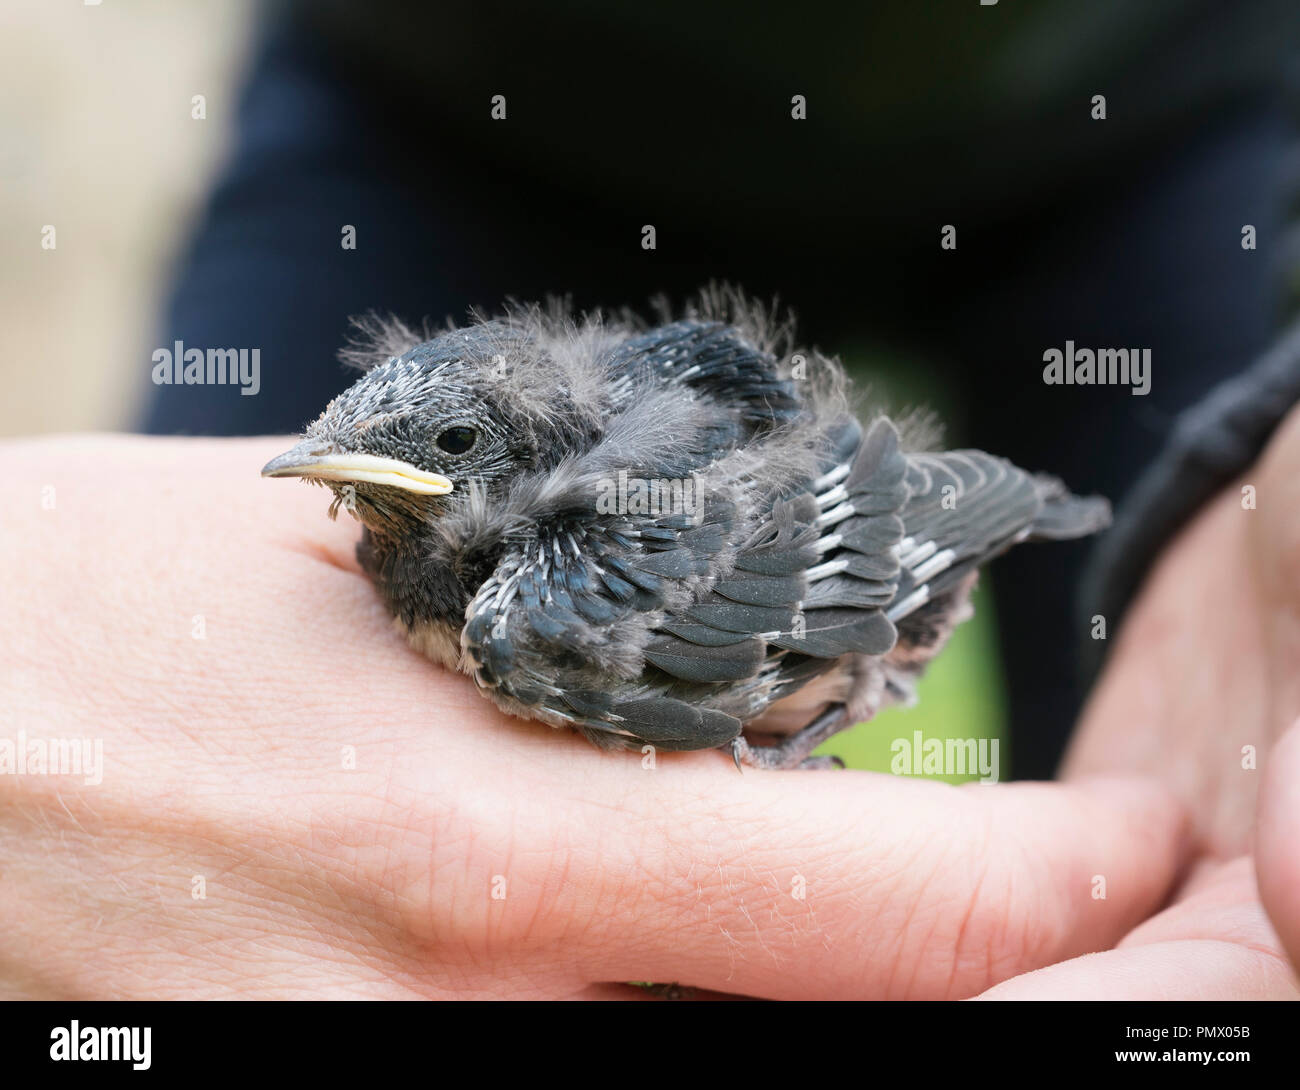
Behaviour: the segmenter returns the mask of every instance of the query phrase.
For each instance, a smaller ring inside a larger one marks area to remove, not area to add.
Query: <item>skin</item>
[[[1193,816],[1196,850],[1212,858],[1228,858],[1249,850],[1259,790],[1275,743],[1300,715],[1300,412],[1291,413],[1256,466],[1207,505],[1170,544],[1149,577],[1116,639],[1105,678],[1086,708],[1064,765],[1065,776],[1093,775],[1121,768],[1157,775],[1173,789]],[[1243,508],[1243,487],[1254,488],[1255,510]]]
[[[1125,759],[1072,764],[1070,783],[958,787],[860,772],[738,773],[723,752],[663,754],[647,769],[640,753],[602,754],[575,737],[503,716],[463,678],[439,670],[405,646],[353,558],[356,524],[325,520],[326,491],[258,482],[257,468],[285,447],[283,439],[220,441],[82,437],[4,443],[0,562],[12,576],[0,620],[0,734],[101,739],[106,770],[98,787],[71,776],[0,775],[0,997],[635,997],[618,981],[679,981],[710,991],[769,997],[959,998],[981,994],[1088,994],[1102,985],[1084,969],[1098,958],[1121,958],[1109,995],[1196,984],[1214,995],[1295,995],[1295,984],[1243,860],[1192,869],[1206,816],[1179,800],[1191,797],[1179,777],[1134,779]],[[1299,819],[1300,741],[1267,790],[1255,861],[1273,918],[1300,919],[1300,879],[1285,858]],[[1193,726],[1181,734],[1192,766],[1212,735]],[[1105,876],[1107,898],[1094,900],[1095,876]]]
[[[1106,997],[1153,998],[1296,998],[1300,993],[1292,966],[1300,964],[1300,754],[1300,411],[1290,413],[1256,466],[1204,508],[1166,548],[1125,620],[1101,683],[1086,708],[1062,770],[1067,781],[1121,769],[1149,773],[1172,789],[1189,816],[1193,861],[1189,877],[1169,908],[1128,935],[1116,950],[1027,975],[991,990],[994,998]],[[1253,488],[1254,509],[1243,504],[1243,489]]]

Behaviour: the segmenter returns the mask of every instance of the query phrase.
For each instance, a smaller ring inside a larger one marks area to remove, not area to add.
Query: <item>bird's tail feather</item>
[[[1107,499],[1097,496],[1081,497],[1072,494],[1060,480],[1049,476],[1038,476],[1036,480],[1044,505],[1030,527],[1030,538],[1034,540],[1066,540],[1086,536],[1107,528],[1112,521],[1111,506]]]

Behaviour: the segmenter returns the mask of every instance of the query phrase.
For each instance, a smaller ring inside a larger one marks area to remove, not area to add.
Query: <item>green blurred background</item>
[[[825,743],[817,752],[839,756],[849,768],[890,772],[894,756],[891,748],[896,738],[912,741],[917,730],[926,739],[997,739],[998,779],[1010,768],[1010,750],[1006,733],[1006,709],[993,600],[988,586],[996,574],[996,565],[982,573],[973,598],[975,616],[958,627],[944,652],[938,656],[918,686],[916,705],[886,709],[869,723],[861,723]],[[839,350],[858,386],[869,388],[872,400],[897,410],[921,405],[934,410],[943,424],[947,444],[961,447],[965,428],[963,405],[945,396],[945,386],[924,359],[906,358],[889,348],[845,344]],[[930,777],[957,784],[978,778],[972,774]]]

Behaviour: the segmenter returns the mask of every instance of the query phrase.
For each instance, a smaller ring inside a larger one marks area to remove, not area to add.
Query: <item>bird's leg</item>
[[[807,769],[820,769],[843,766],[842,762],[833,757],[810,757],[811,752],[824,741],[851,724],[844,704],[833,704],[811,721],[808,725],[778,744],[769,746],[753,746],[741,735],[731,742],[732,755],[739,770],[743,764],[767,770],[802,768]]]

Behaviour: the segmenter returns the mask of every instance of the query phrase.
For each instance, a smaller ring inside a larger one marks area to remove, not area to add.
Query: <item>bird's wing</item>
[[[765,428],[796,420],[803,408],[793,383],[780,374],[780,360],[747,342],[738,329],[720,322],[688,319],[656,327],[626,339],[608,360],[616,404],[620,397],[632,399],[637,388],[647,382],[657,386],[679,385],[718,399],[721,404],[736,407],[740,417],[755,427]]]
[[[547,721],[572,723],[597,742],[613,744],[647,741],[667,749],[706,748],[723,744],[740,732],[736,718],[670,695],[664,680],[646,676],[645,646],[653,625],[671,609],[674,599],[689,598],[691,582],[706,579],[724,548],[733,521],[726,504],[714,504],[707,519],[697,527],[688,516],[610,518],[539,527],[536,535],[508,554],[471,602],[461,642],[480,685],[521,704]],[[750,668],[756,670],[762,646],[737,652],[755,660]]]
[[[883,611],[894,596],[900,569],[893,550],[903,535],[897,512],[906,498],[903,478],[905,467],[894,425],[881,417],[864,440],[857,422],[847,418],[834,433],[834,449],[820,476],[795,492],[772,503],[762,524],[737,553],[733,571],[714,585],[712,592],[661,627],[681,639],[701,643],[720,639],[719,633],[757,633],[775,648],[827,661],[849,652],[883,654],[892,646],[895,634]]]
[[[948,590],[957,586],[975,569],[1031,534],[1044,507],[1044,479],[1024,472],[1006,460],[977,450],[907,454],[908,499],[901,512],[905,535],[897,550],[901,571],[896,597],[887,610],[890,618],[897,623]]]
[[[834,432],[835,442],[819,476],[777,496],[765,495],[754,480],[736,492],[707,495],[699,516],[615,516],[550,523],[509,553],[469,605],[463,643],[479,683],[553,721],[572,723],[596,739],[615,743],[649,741],[663,748],[705,748],[726,743],[772,699],[850,653],[885,654],[894,644],[895,630],[883,611],[894,596],[900,570],[894,550],[904,530],[897,513],[906,498],[905,464],[893,426],[882,418],[863,441],[857,422],[846,419]],[[759,496],[757,516],[742,513]]]

